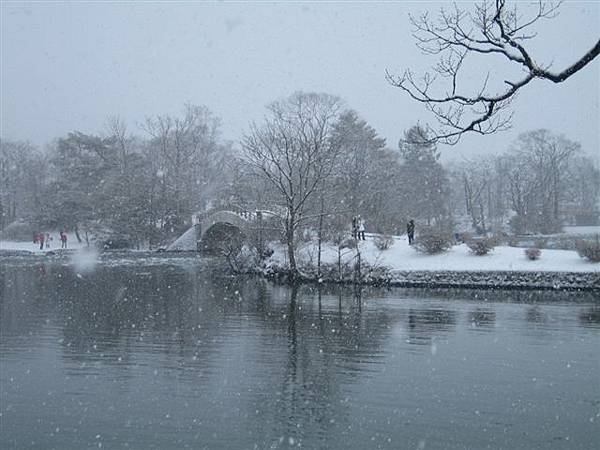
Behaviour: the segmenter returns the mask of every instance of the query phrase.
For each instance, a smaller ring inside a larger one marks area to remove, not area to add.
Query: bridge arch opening
[[[226,222],[215,222],[202,233],[202,237],[198,243],[198,251],[208,254],[237,254],[241,249],[247,236],[242,229],[236,225]]]

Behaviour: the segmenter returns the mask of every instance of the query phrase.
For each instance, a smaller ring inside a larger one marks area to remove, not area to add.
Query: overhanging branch
[[[386,78],[389,83],[405,92],[414,100],[425,105],[438,123],[437,128],[428,127],[432,141],[439,141],[449,144],[456,144],[464,133],[490,134],[509,128],[513,116],[507,108],[521,89],[536,79],[548,80],[558,84],[565,81],[592,62],[600,52],[600,40],[588,51],[567,68],[557,72],[537,63],[523,43],[536,35],[528,30],[539,21],[556,17],[560,2],[556,3],[539,0],[534,14],[529,17],[520,14],[516,7],[508,9],[504,0],[496,0],[493,6],[487,2],[476,6],[474,15],[456,6],[450,11],[441,9],[438,21],[432,21],[427,14],[409,18],[415,28],[414,35],[418,47],[426,54],[437,54],[440,59],[433,69],[435,74],[425,73],[421,80],[417,80],[409,69],[398,77],[386,70]],[[505,88],[494,92],[488,85],[487,77],[475,94],[465,92],[465,84],[462,75],[466,70],[465,60],[470,57],[490,58],[490,55],[500,55],[509,63],[521,66],[525,71],[525,76],[518,80],[504,79]],[[438,87],[443,80],[449,80],[449,85],[445,90]]]

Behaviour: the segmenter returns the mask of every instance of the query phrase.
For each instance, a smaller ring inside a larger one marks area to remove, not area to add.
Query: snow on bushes
[[[225,258],[231,270],[235,273],[251,273],[256,272],[257,268],[260,267],[260,262],[261,258],[257,249],[250,246],[244,245],[240,248],[234,249],[221,249],[221,253]]]
[[[437,254],[446,251],[452,247],[453,241],[453,236],[451,232],[432,228],[423,228],[419,234],[414,244],[414,248],[418,251],[428,254]]]
[[[476,238],[472,238],[465,240],[466,244],[473,254],[480,256],[488,254],[496,245],[496,240],[492,238],[488,237],[478,237]]]
[[[384,251],[390,248],[394,244],[394,240],[393,236],[385,234],[383,235],[376,235],[374,238],[374,244],[378,250],[383,251]]]
[[[539,259],[541,255],[541,251],[539,248],[535,247],[531,247],[524,250],[526,257],[530,260],[537,260]]]

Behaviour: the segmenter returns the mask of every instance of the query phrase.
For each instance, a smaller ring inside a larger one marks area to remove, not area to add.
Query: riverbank
[[[435,255],[427,255],[418,252],[408,244],[404,236],[395,237],[392,246],[386,250],[379,250],[370,236],[359,242],[359,251],[362,264],[361,283],[368,284],[409,287],[435,286],[440,287],[506,289],[543,289],[600,291],[600,264],[590,262],[580,257],[575,251],[542,249],[540,259],[532,261],[526,257],[523,248],[504,246],[495,247],[489,254],[481,256],[474,255],[465,244],[456,245],[446,252]],[[337,248],[326,243],[323,247],[321,258],[322,272],[317,274],[317,247],[307,243],[298,250],[298,264],[304,281],[348,283],[355,282],[354,266],[357,259],[357,250],[345,248],[339,255]],[[287,259],[284,246],[276,246],[273,254],[266,262],[263,272],[267,277],[281,278],[286,276]]]
[[[593,272],[576,273],[566,272],[533,272],[511,271],[504,272],[488,271],[399,271],[391,272],[383,268],[373,269],[368,267],[366,275],[361,278],[359,285],[416,288],[442,288],[516,290],[549,290],[595,292],[600,292],[600,274]],[[353,284],[356,280],[350,273],[341,278],[324,274],[318,276],[301,270],[300,282],[317,283]],[[267,278],[279,281],[288,281],[288,272],[282,266],[265,268],[261,274]]]
[[[477,272],[437,271],[433,272],[415,271],[411,272],[397,272],[388,285],[402,287],[423,287],[434,286],[442,288],[468,288],[491,289],[528,289],[590,291],[600,291],[600,275],[592,272],[582,273],[558,272],[523,272],[519,271],[499,272]]]
[[[10,251],[33,254],[44,254],[53,251],[76,250],[86,248],[88,247],[85,242],[78,242],[74,234],[72,233],[67,233],[68,240],[67,249],[61,249],[61,243],[58,237],[58,233],[54,232],[51,235],[53,239],[49,243],[47,247],[45,242],[44,249],[40,249],[40,244],[29,241],[0,240],[0,249],[6,254]]]
[[[505,289],[531,289],[600,291],[600,264],[586,261],[573,251],[561,250],[543,250],[540,260],[531,261],[526,258],[522,248],[501,246],[484,256],[473,255],[464,244],[455,246],[445,253],[434,255],[425,255],[417,252],[401,237],[396,237],[392,246],[385,251],[378,250],[370,236],[364,241],[360,242],[359,247],[362,262],[360,283],[366,285],[410,287]],[[83,249],[45,249],[41,251],[29,242],[19,243],[0,241],[0,257],[5,258],[17,257],[27,263],[29,257],[65,260],[88,271],[96,264],[163,264],[167,259],[170,263],[189,264],[199,255],[194,252],[111,251],[91,254]],[[321,273],[317,271],[317,250],[315,245],[306,244],[298,250],[298,260],[301,273],[301,281],[311,283],[335,283],[350,284],[355,282],[354,264],[356,260],[356,249],[343,249],[339,263],[337,248],[327,244],[323,246]],[[286,254],[283,246],[279,245],[274,247],[274,253],[257,269],[248,270],[274,280],[286,281],[288,276]]]

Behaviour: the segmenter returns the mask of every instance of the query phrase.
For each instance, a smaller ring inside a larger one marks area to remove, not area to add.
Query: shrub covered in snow
[[[596,239],[593,241],[586,241],[582,240],[577,243],[577,250],[580,256],[587,259],[592,262],[600,262],[600,236],[596,234]]]
[[[393,236],[385,234],[383,235],[376,235],[374,238],[374,243],[377,249],[381,251],[384,251],[390,248],[394,243],[395,242]]]
[[[539,259],[541,255],[541,251],[540,248],[534,247],[529,247],[531,248],[527,248],[524,250],[526,257],[530,260],[535,260]]]
[[[452,233],[448,231],[431,228],[423,228],[415,241],[414,248],[419,251],[428,254],[437,254],[446,251],[452,247],[453,241]]]
[[[492,250],[493,250],[496,244],[496,240],[494,238],[486,237],[479,237],[466,240],[466,243],[469,248],[475,255],[482,256],[488,254]]]

